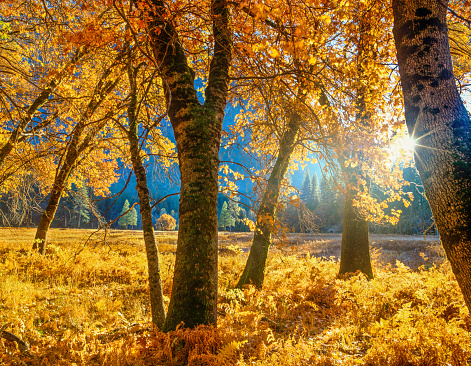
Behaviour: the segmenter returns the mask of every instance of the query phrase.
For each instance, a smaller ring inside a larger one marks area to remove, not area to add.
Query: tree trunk
[[[60,168],[53,185],[47,207],[41,216],[33,244],[33,249],[38,249],[40,253],[44,255],[47,242],[47,234],[50,226],[54,218],[63,192],[68,178],[79,155],[77,150],[77,146],[72,144],[81,136],[81,129],[76,129],[75,133],[65,157],[63,165]]]
[[[370,180],[362,172],[361,165],[354,168],[346,166],[345,152],[340,154],[339,161],[345,177],[346,185],[343,227],[340,265],[339,276],[360,271],[372,279],[373,275],[370,254],[369,231],[369,222],[353,204],[353,200],[362,188],[369,194],[369,184],[365,187],[361,187],[358,182],[357,176],[362,176],[366,181]],[[356,123],[361,126],[368,127],[371,116],[368,99],[372,92],[366,74],[364,61],[371,59],[375,52],[375,45],[372,41],[373,37],[368,37],[371,33],[371,23],[372,19],[366,11],[360,19],[360,23],[359,36],[357,42],[357,85],[356,90],[357,94],[356,107]],[[357,151],[349,151],[347,156],[354,157],[359,160],[365,159],[361,148]]]
[[[40,219],[33,245],[33,249],[39,249],[40,254],[45,254],[45,250],[47,242],[47,234],[50,226],[55,216],[59,203],[61,197],[67,183],[67,180],[74,167],[77,160],[83,151],[87,148],[98,133],[105,124],[107,120],[115,111],[109,112],[96,126],[92,128],[80,143],[81,138],[88,121],[96,110],[115,87],[119,81],[119,77],[113,82],[105,82],[114,64],[110,68],[105,71],[89,104],[76,125],[62,164],[58,169],[47,206]],[[121,59],[121,53],[117,60]]]
[[[201,118],[189,119],[179,126],[180,132],[177,141],[181,178],[181,188],[179,212],[179,228],[174,276],[171,300],[165,327],[166,331],[175,329],[178,324],[183,321],[186,327],[193,327],[200,324],[211,324],[216,325],[217,317],[217,204],[218,188],[217,184],[218,168],[219,134],[216,127],[217,120],[206,113],[203,108],[195,108],[189,114],[199,114]]]
[[[353,199],[356,191],[351,190],[347,190],[345,198],[344,219],[343,226],[340,267],[339,276],[360,271],[372,279],[373,275],[370,256],[369,231],[369,222],[359,213],[358,208],[353,206]]]
[[[78,223],[77,228],[80,228],[81,220],[81,215],[82,217],[81,212],[79,212]]]
[[[150,203],[149,202],[149,191],[147,185],[145,169],[139,156],[139,147],[136,133],[136,141],[130,140],[131,146],[132,161],[137,183],[136,188],[138,192],[140,212],[141,214],[144,240],[148,264],[149,279],[150,297],[152,318],[152,322],[161,330],[165,320],[165,309],[163,299],[163,294],[160,267],[159,253],[156,241],[155,240]]]
[[[356,191],[348,188],[345,196],[344,217],[342,237],[341,256],[341,262],[339,276],[351,272],[353,273],[359,270],[365,274],[370,278],[373,278],[369,245],[369,223],[358,211],[353,205],[353,199]],[[350,167],[345,167],[345,157],[340,153],[338,161],[343,170],[346,180],[347,186],[350,185],[357,187],[356,181],[351,178],[358,174],[362,172],[352,172]],[[319,103],[327,109],[333,119],[338,119],[331,107],[328,98],[321,86],[317,89],[320,92]],[[359,116],[360,123],[364,123],[362,120],[365,116]]]
[[[180,211],[180,218],[173,286],[164,331],[174,330],[182,321],[186,327],[194,327],[200,324],[217,325],[217,247],[218,243],[217,230],[217,209],[219,152],[222,124],[227,97],[232,48],[228,6],[226,0],[213,0],[211,6],[213,20],[214,54],[211,61],[207,87],[205,92],[206,98],[204,105],[200,105],[193,82],[194,74],[189,66],[174,26],[167,21],[168,15],[162,1],[153,0],[153,18],[149,25],[149,34],[151,38],[154,53],[164,83],[169,117],[173,127],[176,140],[181,178]]]
[[[252,244],[245,268],[235,288],[243,288],[244,285],[252,284],[260,289],[263,285],[265,267],[269,249],[271,242],[271,234],[282,181],[289,165],[290,158],[295,146],[295,142],[301,123],[301,116],[293,112],[287,129],[284,133],[280,143],[279,152],[275,164],[268,180],[267,184],[257,215],[256,227]]]
[[[446,255],[450,262],[458,283],[463,293],[466,304],[471,310],[471,126],[470,119],[461,99],[455,84],[447,34],[446,11],[447,0],[393,0],[394,24],[394,35],[404,100],[406,121],[409,135],[417,141],[415,152],[415,160],[425,191],[426,196],[430,204]]]
[[[138,123],[136,114],[137,100],[136,70],[130,65],[128,72],[131,86],[131,97],[128,109],[129,127],[129,131],[128,136],[130,144],[130,151],[135,177],[136,175],[136,188],[138,193],[140,210],[142,221],[142,226],[148,264],[150,296],[152,322],[161,330],[165,321],[165,312],[160,267],[159,253],[157,244],[155,240],[154,229],[152,219],[152,210],[150,204],[150,199],[146,173],[140,155],[140,150],[138,132]]]

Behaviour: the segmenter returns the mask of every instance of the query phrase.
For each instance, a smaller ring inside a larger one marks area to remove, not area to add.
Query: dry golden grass
[[[242,291],[232,289],[245,264],[251,234],[220,234],[221,250],[219,270],[219,321],[217,329],[202,327],[192,330],[182,328],[167,334],[152,331],[150,326],[146,260],[143,243],[138,231],[115,231],[108,234],[105,243],[102,237],[95,236],[83,245],[91,230],[52,230],[47,255],[43,258],[30,250],[34,229],[0,229],[0,329],[12,332],[31,344],[31,356],[22,354],[11,342],[0,338],[0,365],[238,365],[242,366],[255,365],[466,365],[471,363],[471,321],[456,282],[436,240],[428,237],[426,243],[419,238],[372,236],[375,279],[368,282],[361,274],[346,280],[337,280],[340,237],[335,235],[290,235],[286,242],[278,244],[268,259],[265,287],[261,292],[249,287]],[[170,295],[177,233],[158,233],[159,247],[162,253],[163,286],[167,302]]]

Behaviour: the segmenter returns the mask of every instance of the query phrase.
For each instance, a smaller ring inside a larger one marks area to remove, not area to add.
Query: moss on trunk
[[[169,117],[173,127],[177,145],[181,182],[179,214],[179,228],[173,286],[167,317],[164,327],[165,331],[173,330],[182,322],[189,328],[200,324],[217,325],[217,208],[219,152],[222,124],[227,96],[232,49],[231,33],[229,27],[229,13],[227,1],[223,0],[212,1],[211,10],[213,21],[214,51],[208,78],[208,85],[205,92],[206,98],[204,105],[199,103],[193,81],[194,74],[189,66],[174,26],[168,21],[167,10],[162,1],[153,0],[153,12],[149,27],[149,32],[155,57],[159,65],[160,76],[164,79],[165,90]]]

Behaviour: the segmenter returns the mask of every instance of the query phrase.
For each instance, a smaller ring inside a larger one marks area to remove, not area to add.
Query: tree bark
[[[161,330],[165,321],[165,310],[163,296],[158,246],[155,240],[154,229],[152,219],[152,210],[150,204],[150,198],[147,180],[146,172],[140,156],[140,150],[138,132],[137,107],[137,94],[136,71],[130,63],[128,72],[130,83],[130,103],[128,108],[129,128],[128,138],[130,143],[130,153],[134,171],[136,178],[136,188],[138,193],[140,210],[142,221],[142,226],[148,264],[150,296],[152,322]]]
[[[149,24],[149,31],[154,53],[165,88],[169,116],[176,138],[181,180],[180,206],[179,211],[180,218],[173,286],[164,331],[174,330],[182,321],[186,327],[194,327],[200,324],[217,325],[217,248],[218,244],[217,229],[217,210],[219,151],[222,126],[227,96],[232,50],[232,42],[229,27],[229,12],[226,0],[212,0],[211,7],[213,20],[214,54],[211,61],[207,87],[205,92],[206,98],[204,105],[199,103],[194,85],[194,74],[188,63],[174,26],[168,20],[167,11],[162,1],[153,0],[153,16]]]
[[[369,231],[369,224],[365,217],[360,214],[358,208],[353,205],[353,200],[356,192],[347,188],[345,199],[344,215],[342,239],[340,267],[339,276],[360,271],[372,279],[373,275],[370,256]]]
[[[81,143],[80,142],[85,129],[90,118],[96,110],[116,86],[119,80],[119,77],[112,82],[105,82],[113,66],[106,70],[98,84],[94,94],[85,111],[80,118],[75,127],[65,155],[63,163],[58,168],[47,206],[40,219],[33,245],[33,249],[38,249],[44,256],[47,242],[47,234],[50,226],[54,218],[62,195],[66,186],[68,178],[72,171],[78,158],[90,144],[114,111],[108,113],[106,117],[88,132]]]
[[[344,215],[341,252],[341,260],[339,276],[349,273],[354,273],[359,270],[370,278],[373,278],[370,253],[369,234],[369,222],[359,212],[357,208],[353,206],[353,199],[356,193],[354,189],[348,188],[349,184],[354,187],[358,185],[353,177],[362,173],[359,171],[355,172],[353,168],[345,167],[345,157],[340,153],[338,160],[341,167],[346,178],[347,189],[345,197]],[[338,119],[331,107],[327,96],[322,86],[318,86],[319,95],[319,103],[326,108],[333,119]],[[358,116],[359,123],[365,123],[360,120],[365,116]]]
[[[369,231],[369,223],[365,216],[361,214],[360,210],[352,204],[361,187],[358,183],[357,175],[368,181],[369,179],[363,173],[360,165],[354,168],[345,166],[345,151],[339,155],[339,162],[341,166],[345,177],[346,185],[343,227],[340,265],[339,276],[360,271],[372,279],[373,275],[370,254]],[[371,114],[368,107],[371,102],[367,102],[372,92],[366,75],[364,61],[371,58],[374,53],[375,45],[369,36],[371,32],[371,23],[372,19],[366,11],[359,20],[360,26],[358,39],[356,44],[357,48],[357,85],[356,90],[357,94],[356,107],[356,124],[367,128],[370,122]],[[359,160],[363,160],[364,156],[360,147],[359,151],[349,151],[347,156],[354,157]],[[363,187],[366,191],[365,193],[369,195],[369,184]]]
[[[269,249],[271,244],[271,234],[282,181],[289,165],[290,158],[295,146],[295,142],[301,123],[301,116],[296,113],[292,113],[287,129],[284,133],[280,143],[279,152],[275,164],[271,173],[257,213],[257,218],[253,241],[247,261],[243,272],[235,288],[243,288],[244,285],[252,284],[257,288],[261,289],[263,285],[265,267]]]
[[[66,185],[68,178],[79,155],[78,150],[78,143],[83,131],[84,125],[77,125],[72,138],[63,163],[60,167],[56,175],[47,206],[40,219],[33,244],[33,249],[38,249],[40,253],[44,255],[47,243],[47,234],[50,226],[55,216],[61,197]]]
[[[415,162],[425,190],[425,195],[429,201],[445,252],[464,296],[468,309],[471,309],[471,129],[470,118],[457,90],[454,78],[447,33],[446,12],[447,1],[431,0],[393,0],[394,24],[394,33],[405,108],[406,123],[410,136],[418,142],[415,151]]]

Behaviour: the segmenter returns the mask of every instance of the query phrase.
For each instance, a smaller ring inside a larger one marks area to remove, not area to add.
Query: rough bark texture
[[[173,286],[164,331],[174,330],[182,321],[188,327],[194,327],[200,324],[217,324],[217,209],[219,152],[222,124],[227,97],[232,48],[231,34],[229,28],[229,14],[227,2],[223,0],[214,0],[211,5],[213,21],[214,53],[211,61],[207,87],[205,92],[206,98],[204,105],[199,103],[194,85],[194,74],[189,66],[174,26],[169,22],[163,2],[154,0],[153,18],[149,24],[149,34],[151,38],[154,53],[165,88],[169,117],[173,127],[176,140],[181,178],[181,188],[179,214],[179,228]]]
[[[347,187],[345,197],[340,267],[339,276],[360,271],[372,279],[373,277],[370,254],[369,231],[369,224],[365,216],[361,214],[359,209],[353,205],[353,201],[358,193],[358,189],[363,189],[359,185],[356,177],[360,176],[368,181],[362,172],[360,167],[353,168],[345,166],[346,158],[340,154],[339,161],[344,174]],[[371,57],[375,48],[375,44],[371,42],[369,35],[371,32],[371,20],[367,11],[364,16],[360,19],[360,32],[357,44],[357,69],[358,77],[356,91],[357,92],[356,111],[356,123],[361,126],[368,127],[370,122],[371,114],[368,107],[368,97],[372,92],[367,79],[365,71],[364,60]],[[350,151],[349,155],[354,157],[359,160],[364,159],[361,148],[357,151]],[[363,187],[364,190],[370,187]]]
[[[370,256],[369,231],[369,222],[359,213],[358,208],[353,206],[353,200],[355,192],[350,190],[346,192],[345,202],[343,228],[342,238],[340,267],[339,276],[360,271],[365,274],[370,278],[373,278],[373,275]]]
[[[290,158],[295,146],[295,140],[301,124],[301,118],[297,113],[293,113],[290,119],[290,123],[281,140],[278,156],[270,176],[257,213],[257,221],[252,244],[247,262],[236,288],[241,288],[245,285],[252,284],[258,288],[262,288],[264,279],[264,274],[266,262],[271,241],[271,234],[282,181],[289,165]]]
[[[415,162],[434,216],[444,249],[465,299],[468,309],[471,309],[471,126],[470,119],[461,99],[455,84],[447,34],[446,11],[447,1],[429,0],[393,0],[394,22],[394,34],[405,107],[405,114],[409,135],[417,140],[418,145],[415,149]]]
[[[112,68],[111,66],[103,75],[96,88],[95,93],[74,129],[73,133],[61,165],[57,171],[47,207],[41,216],[33,244],[33,249],[38,249],[41,254],[45,254],[47,242],[47,234],[50,226],[54,218],[62,195],[67,184],[68,178],[73,169],[78,158],[90,144],[107,121],[106,117],[99,123],[90,130],[80,143],[88,121],[96,110],[115,87],[119,79],[112,82],[105,82]]]
[[[148,265],[150,297],[152,320],[155,325],[161,330],[165,321],[165,311],[160,268],[159,251],[155,240],[149,192],[146,173],[140,155],[140,150],[138,134],[138,123],[136,115],[137,97],[137,91],[135,70],[130,66],[129,73],[129,77],[131,86],[130,99],[130,103],[128,108],[129,128],[128,136],[130,144],[130,153],[134,171],[136,178],[136,188],[138,193],[140,212],[142,220],[143,233]]]
[[[345,168],[345,158],[339,158],[340,165],[343,167],[343,172],[346,179],[346,183],[347,187],[345,195],[343,226],[339,278],[349,273],[354,273],[360,271],[372,279],[373,275],[370,253],[369,230],[369,223],[365,216],[361,214],[359,208],[354,206],[353,201],[358,193],[357,189],[348,188],[351,187],[359,188],[357,182],[356,175],[361,176],[365,179],[360,169],[349,167]],[[363,187],[364,189],[369,187]]]

